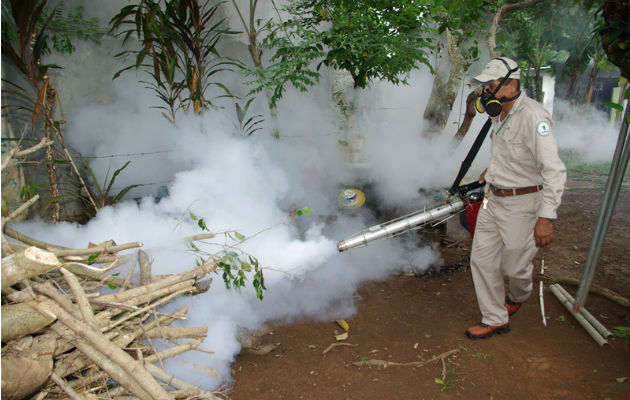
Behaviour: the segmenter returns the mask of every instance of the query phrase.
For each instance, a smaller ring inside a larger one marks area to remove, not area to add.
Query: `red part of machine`
[[[476,223],[477,217],[482,201],[478,201],[473,203],[469,203],[465,208],[466,224],[462,224],[468,229],[472,240],[474,234]]]

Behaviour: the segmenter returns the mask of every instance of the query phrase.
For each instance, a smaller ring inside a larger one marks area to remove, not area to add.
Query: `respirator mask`
[[[480,97],[476,100],[475,105],[476,110],[480,113],[486,112],[492,117],[498,116],[502,110],[502,103],[512,101],[520,96],[520,90],[514,97],[497,99],[496,94],[507,81],[510,75],[518,70],[518,66],[513,69],[511,69],[506,61],[501,58],[496,58],[503,62],[508,71],[507,75],[502,78],[499,84],[492,93],[490,93],[483,91]]]

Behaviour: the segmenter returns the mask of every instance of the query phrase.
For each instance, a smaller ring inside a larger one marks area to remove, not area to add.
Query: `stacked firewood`
[[[69,249],[42,244],[29,246],[5,240],[3,244],[2,273],[2,398],[71,399],[158,399],[221,398],[221,394],[204,391],[171,375],[163,367],[164,360],[187,351],[206,351],[199,348],[207,333],[207,327],[169,327],[174,321],[186,319],[187,308],[168,314],[159,312],[159,307],[182,295],[196,294],[208,289],[210,280],[203,277],[216,269],[215,263],[208,263],[175,275],[151,277],[149,257],[142,250],[138,251],[139,274],[130,268],[125,279],[115,276],[110,271],[126,257],[116,254],[121,250],[140,247],[140,242],[117,246],[113,242],[81,249]],[[158,351],[152,343],[157,338],[173,344],[169,349]],[[37,242],[5,227],[4,233],[24,240],[32,244]],[[140,284],[134,287],[130,277],[140,275]]]
[[[39,200],[37,194],[6,215],[4,204],[1,225],[2,253],[1,276],[2,302],[1,310],[2,372],[1,398],[6,399],[158,399],[213,399],[225,397],[222,393],[213,393],[202,390],[169,374],[164,368],[163,361],[186,351],[206,351],[199,347],[206,337],[207,327],[175,328],[170,326],[175,320],[186,320],[187,308],[171,313],[162,313],[158,309],[178,296],[196,294],[208,289],[211,280],[203,277],[216,270],[216,263],[209,262],[179,274],[155,277],[151,276],[151,260],[142,250],[137,250],[137,260],[128,255],[118,255],[122,251],[142,247],[141,243],[117,244],[111,241],[81,249],[70,249],[39,241],[15,231],[8,225]],[[2,155],[2,170],[17,164],[24,157],[53,144],[45,138],[35,146],[22,150],[19,145]],[[125,262],[129,267],[125,278],[120,278],[114,271]],[[153,344],[158,338],[171,347],[158,351]],[[200,240],[205,237],[192,237],[190,241]],[[131,282],[138,275],[140,282]],[[135,274],[137,264],[140,271]]]
[[[207,333],[207,327],[179,328],[169,327],[174,321],[186,318],[186,307],[168,315],[158,311],[159,307],[182,295],[196,294],[208,289],[210,280],[203,277],[216,269],[215,263],[208,263],[178,274],[151,278],[149,257],[140,249],[137,258],[140,268],[140,285],[133,287],[131,279],[134,269],[130,268],[125,279],[108,274],[122,259],[116,254],[123,249],[140,247],[140,242],[117,246],[111,243],[75,250],[50,246],[40,247],[5,241],[2,264],[2,399],[34,398],[39,399],[83,398],[144,399],[217,398],[222,394],[206,392],[173,376],[164,370],[162,361],[186,351],[198,350]],[[155,338],[173,343],[172,347],[159,351],[152,345]],[[109,262],[104,266],[94,268],[104,261]],[[5,233],[15,233],[5,226]]]

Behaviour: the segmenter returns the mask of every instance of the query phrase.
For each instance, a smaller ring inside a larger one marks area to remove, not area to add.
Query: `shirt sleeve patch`
[[[539,135],[544,137],[549,135],[551,130],[550,125],[547,121],[539,121],[537,125],[536,130]]]

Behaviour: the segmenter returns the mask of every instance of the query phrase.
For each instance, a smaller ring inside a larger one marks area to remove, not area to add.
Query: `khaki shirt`
[[[499,188],[519,188],[543,184],[543,200],[538,211],[538,216],[553,219],[557,217],[556,210],[560,204],[566,178],[566,168],[558,154],[557,143],[553,131],[553,122],[550,115],[541,104],[522,93],[505,119],[500,122],[498,117],[493,118],[493,128],[491,132],[491,158],[485,177],[486,181]]]

